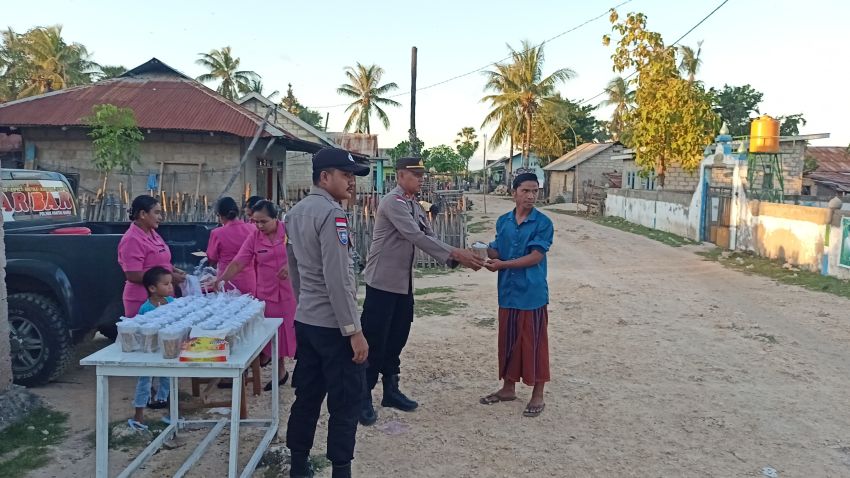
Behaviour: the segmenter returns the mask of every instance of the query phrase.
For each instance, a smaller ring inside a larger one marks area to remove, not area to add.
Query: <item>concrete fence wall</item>
[[[609,189],[606,200],[606,215],[620,217],[628,221],[651,228],[675,234],[694,240],[699,240],[699,212],[691,212],[699,207],[695,202],[694,194],[685,192],[660,191],[625,189]]]
[[[752,201],[749,208],[750,212],[749,224],[741,224],[752,230],[751,241],[738,244],[738,249],[751,250],[763,257],[782,260],[799,267],[814,271],[821,270],[826,238],[831,224],[832,209]]]

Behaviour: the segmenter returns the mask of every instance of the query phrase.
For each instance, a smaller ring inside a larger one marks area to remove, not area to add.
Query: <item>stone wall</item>
[[[633,189],[609,189],[606,201],[605,215],[619,217],[631,222],[655,229],[671,233],[694,240],[699,240],[699,205],[695,194],[685,192],[637,190]]]
[[[607,178],[602,174],[616,171],[621,173],[624,168],[624,163],[622,159],[612,159],[612,156],[622,154],[623,146],[618,144],[612,146],[581,163],[575,167],[576,175],[576,187],[580,189],[587,182],[591,182],[595,185],[600,186],[605,186],[607,182]]]
[[[185,165],[166,164],[160,187],[170,194],[174,190],[194,194],[198,178],[198,163],[204,163],[200,186],[200,194],[213,198],[219,195],[230,178],[235,167],[250,143],[250,139],[218,134],[159,132],[145,133],[145,139],[140,145],[141,163],[134,165],[134,172],[130,177],[132,195],[146,193],[149,174],[159,174],[160,161],[170,162],[193,163]],[[90,140],[82,130],[41,129],[24,130],[25,141],[36,145],[38,166],[43,169],[80,174],[80,193],[94,194],[101,187],[102,177],[94,168],[92,162],[93,152]],[[312,183],[312,153],[286,151],[282,145],[274,144],[264,157],[273,164],[280,165],[286,152],[286,174],[279,179],[288,188],[309,188]],[[241,198],[249,184],[251,194],[266,194],[265,171],[258,172],[257,164],[267,145],[267,139],[260,139],[227,195]],[[117,190],[119,182],[128,184],[126,175],[114,173],[109,180],[108,189],[113,192]],[[277,182],[273,181],[273,194]]]

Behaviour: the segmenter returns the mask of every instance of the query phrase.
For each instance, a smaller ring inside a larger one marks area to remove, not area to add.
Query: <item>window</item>
[[[642,181],[643,189],[650,190],[654,190],[655,188],[655,172],[653,171],[646,176],[648,177],[644,177]]]
[[[630,171],[626,173],[626,188],[629,189],[635,189],[636,179],[636,172],[634,171]]]

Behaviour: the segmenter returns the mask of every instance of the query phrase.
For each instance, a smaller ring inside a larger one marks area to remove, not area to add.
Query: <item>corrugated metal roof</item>
[[[590,158],[606,150],[616,143],[584,143],[552,162],[542,169],[546,171],[566,171],[580,164]]]
[[[351,133],[331,132],[327,135],[341,148],[351,152],[366,156],[375,157],[378,151],[378,140],[377,135],[373,134],[357,133]]]
[[[263,119],[194,81],[175,76],[172,80],[149,80],[124,77],[100,82],[90,85],[69,88],[0,105],[0,126],[30,127],[35,126],[86,126],[82,118],[91,115],[92,107],[98,104],[108,103],[133,109],[139,129],[146,129],[225,133],[241,137],[253,137]],[[284,132],[285,137],[294,138],[291,134]]]
[[[817,161],[818,167],[815,172],[850,172],[850,154],[845,147],[821,147],[809,146],[806,151],[808,155],[812,156]]]
[[[850,172],[822,172],[821,171],[810,173],[809,178],[817,183],[826,185],[838,191],[845,192],[850,192]]]

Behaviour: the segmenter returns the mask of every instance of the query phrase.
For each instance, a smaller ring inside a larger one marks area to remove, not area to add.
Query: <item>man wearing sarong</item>
[[[547,308],[548,300],[547,267],[546,255],[553,241],[553,224],[550,219],[534,207],[539,188],[538,177],[532,173],[522,173],[517,175],[512,184],[515,209],[501,216],[496,223],[496,239],[489,245],[488,254],[489,260],[485,266],[489,271],[498,271],[498,300],[499,306],[498,353],[499,379],[504,381],[501,389],[480,399],[480,403],[487,405],[517,399],[515,384],[520,381],[533,388],[532,395],[523,413],[527,417],[538,417],[544,409],[544,386],[550,379],[547,327],[548,319]]]

